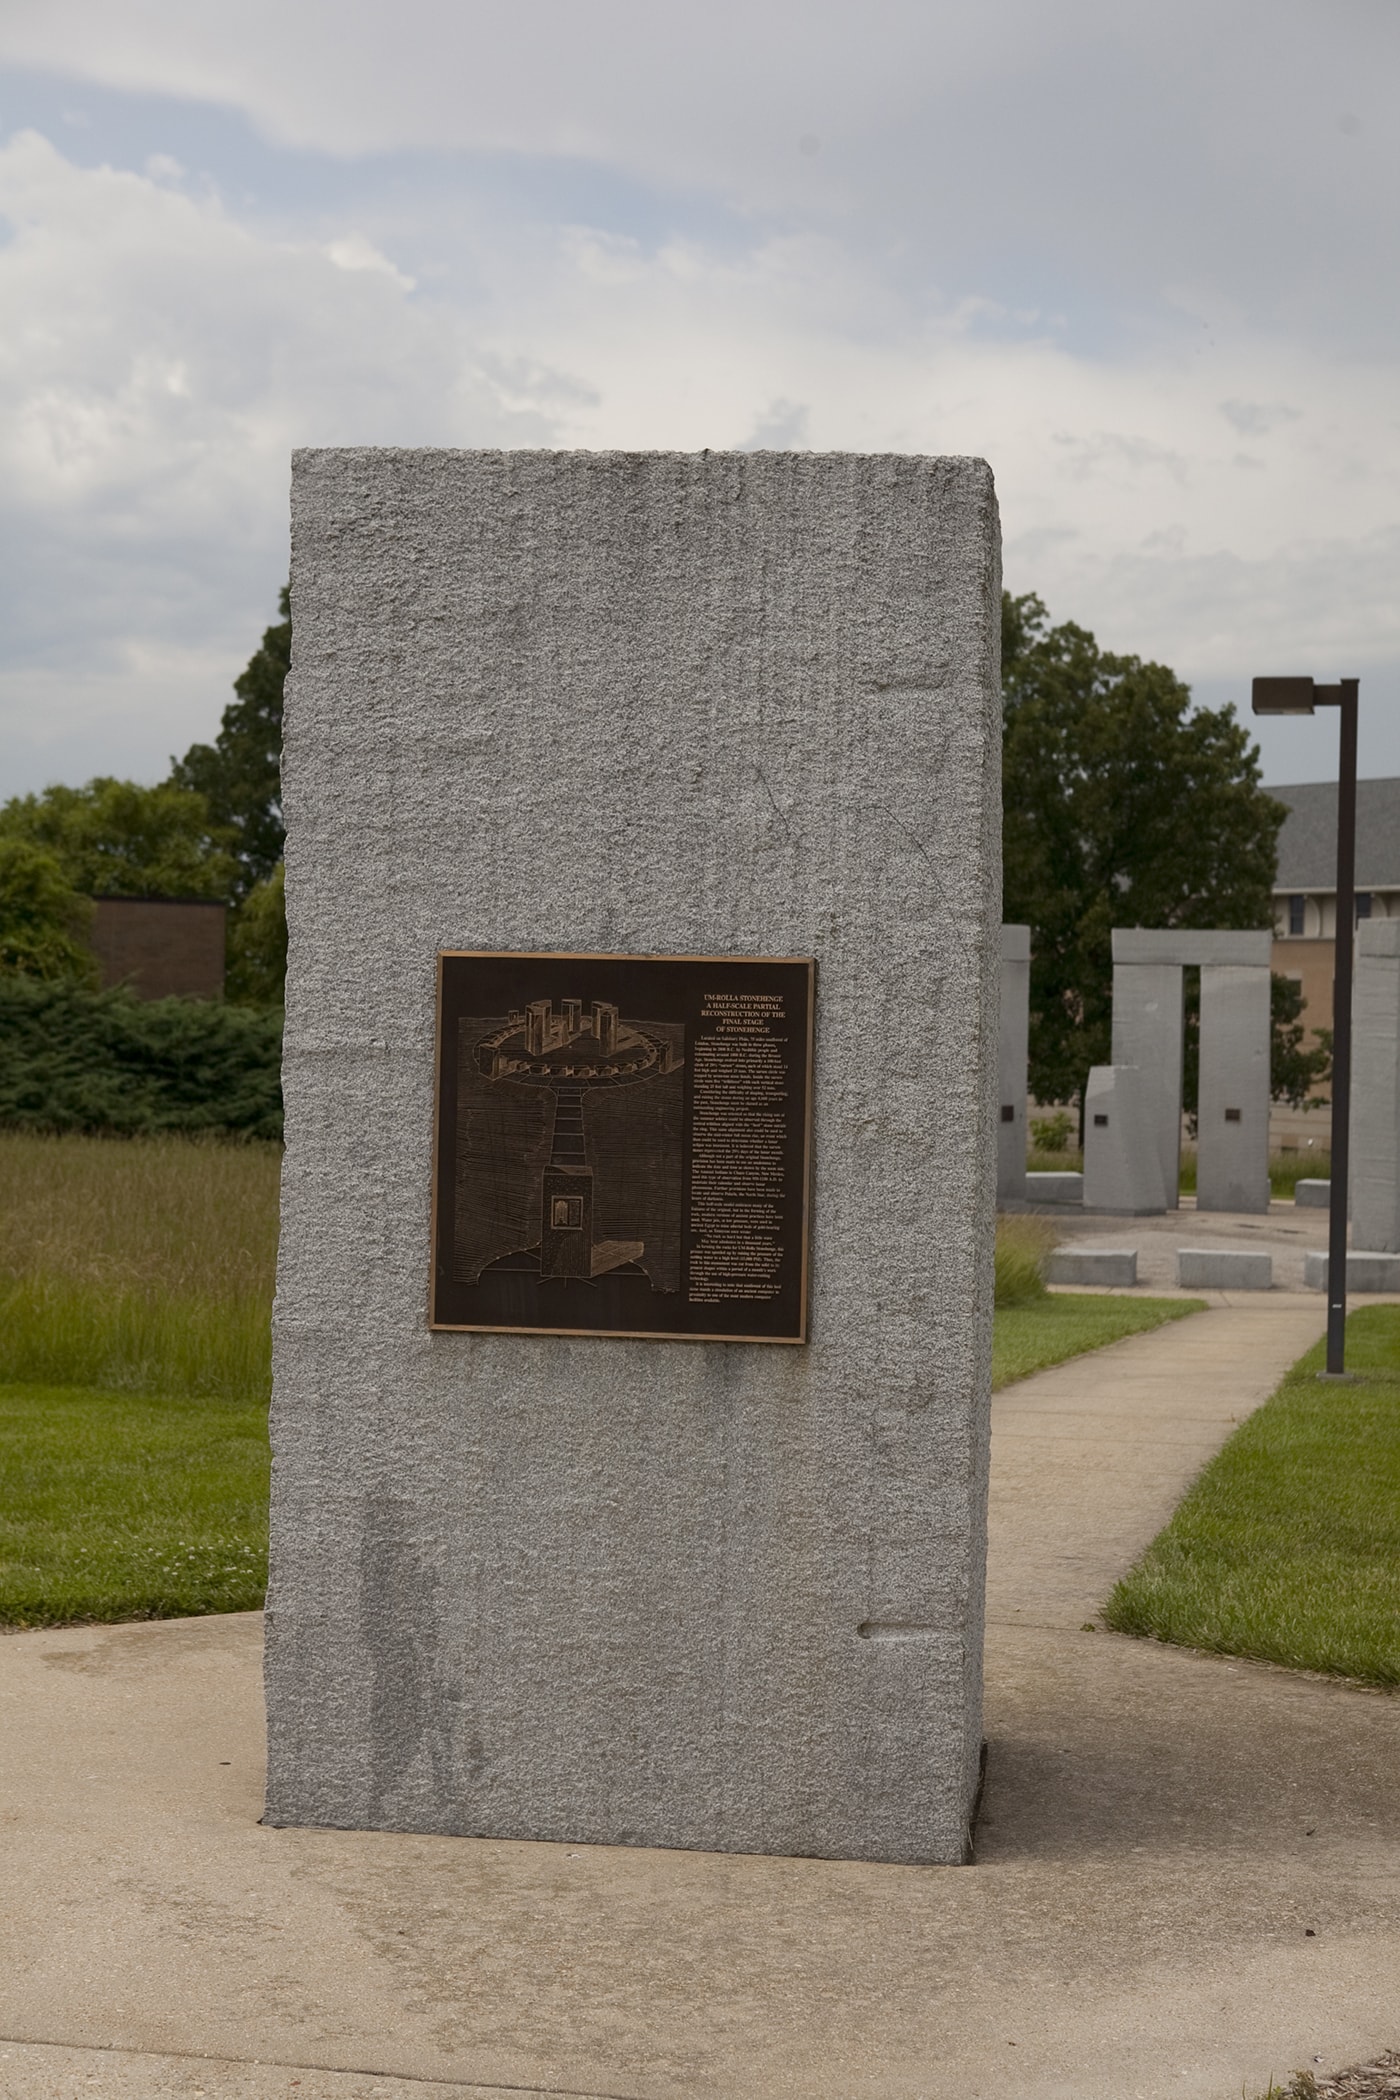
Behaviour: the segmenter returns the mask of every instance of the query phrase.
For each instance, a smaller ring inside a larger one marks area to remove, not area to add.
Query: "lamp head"
[[[1316,702],[1315,681],[1309,677],[1256,677],[1252,682],[1252,710],[1256,715],[1309,716],[1314,713]]]

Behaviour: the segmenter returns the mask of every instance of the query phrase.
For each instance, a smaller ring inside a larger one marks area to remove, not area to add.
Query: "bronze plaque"
[[[814,961],[805,958],[657,957],[445,952],[439,956],[436,1142],[430,1325],[442,1329],[782,1342],[805,1342]]]

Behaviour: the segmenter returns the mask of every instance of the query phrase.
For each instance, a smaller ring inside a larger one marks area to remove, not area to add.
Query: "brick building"
[[[90,939],[104,987],[126,982],[140,998],[155,999],[173,995],[213,999],[224,995],[226,906],[209,900],[142,897],[99,897],[94,900]]]
[[[1275,901],[1274,971],[1299,981],[1306,1003],[1304,1018],[1311,1028],[1331,1028],[1336,928],[1336,782],[1268,788],[1269,793],[1290,808],[1280,835]],[[1400,917],[1400,777],[1358,782],[1356,869],[1357,918]],[[1328,1111],[1295,1112],[1275,1107],[1270,1125],[1275,1144],[1326,1144],[1331,1133]]]

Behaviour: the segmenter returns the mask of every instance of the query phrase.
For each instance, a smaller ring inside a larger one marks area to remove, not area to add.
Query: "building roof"
[[[1336,829],[1337,783],[1324,782],[1268,788],[1267,793],[1290,807],[1279,836],[1277,892],[1334,891],[1336,884]],[[1400,889],[1400,777],[1358,781],[1356,883],[1359,889]]]

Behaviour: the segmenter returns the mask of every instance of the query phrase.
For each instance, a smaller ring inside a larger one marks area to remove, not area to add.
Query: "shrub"
[[[1074,1120],[1068,1112],[1058,1111],[1053,1116],[1031,1119],[1030,1127],[1034,1144],[1037,1150],[1049,1153],[1061,1153],[1067,1149],[1074,1126]]]
[[[138,1000],[122,987],[97,993],[70,982],[0,976],[0,1126],[31,1131],[107,1132],[125,1135],[203,1131],[280,1139],[282,1128],[280,1075],[281,1011],[264,1012],[195,999]]]

